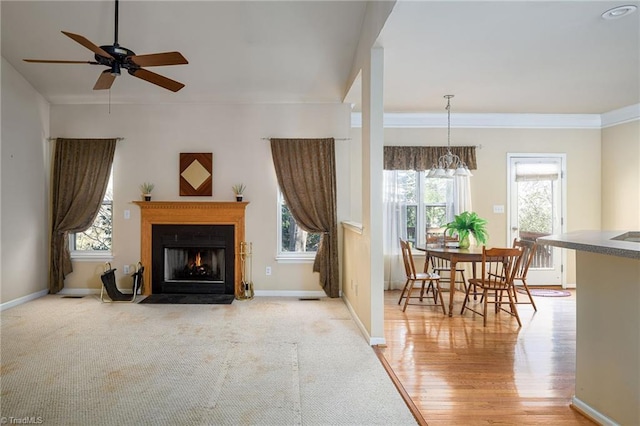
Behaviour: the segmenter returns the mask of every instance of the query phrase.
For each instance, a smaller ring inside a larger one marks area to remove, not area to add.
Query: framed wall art
[[[180,175],[179,180],[180,196],[212,196],[212,153],[180,153]]]

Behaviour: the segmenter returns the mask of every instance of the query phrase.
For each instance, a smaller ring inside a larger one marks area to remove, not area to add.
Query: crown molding
[[[519,128],[542,129],[598,129],[640,119],[640,104],[637,104],[602,114],[511,114],[489,113],[474,114],[466,113],[456,113],[451,124],[451,128]],[[446,128],[447,118],[446,113],[384,113],[383,128]],[[357,128],[362,127],[362,114],[358,112],[351,112],[351,126]]]
[[[610,127],[632,121],[640,120],[640,104],[635,104],[615,110],[602,114],[601,118],[602,122],[602,128]]]

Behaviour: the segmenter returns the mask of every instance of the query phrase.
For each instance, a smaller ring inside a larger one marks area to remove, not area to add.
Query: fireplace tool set
[[[252,279],[252,242],[240,242],[240,256],[242,273],[241,278],[241,288],[237,297],[238,300],[249,300],[254,298],[254,291]]]

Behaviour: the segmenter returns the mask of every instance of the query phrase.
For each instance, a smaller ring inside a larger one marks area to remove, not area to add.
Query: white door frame
[[[560,181],[561,189],[561,198],[560,205],[561,211],[560,232],[565,234],[567,223],[566,216],[567,206],[566,199],[567,201],[566,166],[566,154],[562,153],[507,153],[507,202],[507,230],[506,235],[509,240],[512,234],[511,211],[512,188],[511,179],[511,164],[513,158],[552,158],[560,160],[561,170],[561,177]],[[562,288],[568,288],[567,281],[566,254],[566,250],[561,249],[559,256],[561,263],[561,284]],[[512,240],[507,242],[510,246]]]

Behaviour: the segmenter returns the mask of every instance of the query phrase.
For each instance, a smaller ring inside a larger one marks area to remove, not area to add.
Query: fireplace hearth
[[[234,243],[234,225],[152,225],[152,263],[153,275],[152,290],[154,294],[234,294],[234,264],[235,260]]]

